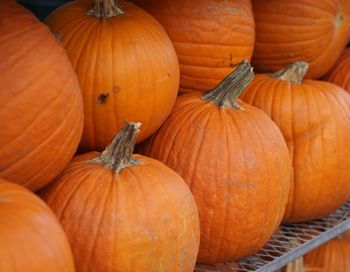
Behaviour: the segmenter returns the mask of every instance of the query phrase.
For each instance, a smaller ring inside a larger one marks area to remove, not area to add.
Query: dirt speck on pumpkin
[[[62,42],[62,36],[60,32],[57,32],[54,34],[56,39],[57,40],[60,42]]]
[[[97,104],[102,104],[106,102],[109,95],[109,93],[107,92],[103,93],[101,93],[98,97]]]

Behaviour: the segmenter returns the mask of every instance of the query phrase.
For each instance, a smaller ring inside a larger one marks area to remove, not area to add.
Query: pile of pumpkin
[[[135,0],[131,2],[111,0],[78,0],[58,8],[45,21],[49,28],[39,21],[27,10],[10,0],[0,0],[1,57],[0,98],[0,178],[0,271],[54,271],[193,272],[196,260],[201,263],[236,261],[258,251],[283,222],[297,222],[325,217],[350,199],[350,94],[350,51],[343,51],[350,38],[350,2],[339,0],[252,0]],[[136,149],[141,155],[133,155],[134,145],[139,144]]]

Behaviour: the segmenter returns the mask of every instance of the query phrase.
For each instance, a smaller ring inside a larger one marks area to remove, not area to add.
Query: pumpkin
[[[312,0],[271,0],[267,1],[263,0],[252,0],[253,8],[256,25],[256,40],[253,57],[253,64],[256,71],[265,73],[269,72],[273,72],[283,68],[292,62],[301,61],[309,62],[310,68],[306,76],[308,78],[317,79],[325,75],[334,64],[338,58],[348,42],[350,37],[350,2],[347,0],[320,0],[316,1]]]
[[[350,234],[349,232],[344,235],[334,239],[308,253],[304,257],[304,261],[307,267],[308,267],[307,272],[315,271],[324,272],[346,272],[350,271]]]
[[[286,222],[295,222],[325,217],[343,204],[350,196],[350,161],[348,156],[350,152],[350,96],[341,88],[331,83],[313,80],[302,80],[309,66],[304,62],[296,62],[273,74],[258,74],[253,82],[242,95],[242,100],[265,111],[279,127],[283,134],[288,146],[294,169],[293,189],[290,196],[285,218]]]
[[[244,59],[250,59],[252,56],[255,38],[255,24],[250,0],[233,0],[231,1],[221,0],[132,0],[136,3],[149,12],[162,24],[173,43],[179,59],[180,67],[180,92],[183,93],[194,90],[201,91],[207,91],[213,88],[231,72],[235,69],[235,65]]]
[[[0,28],[1,34],[0,53],[1,57],[0,66],[0,123],[2,127],[0,133],[0,177],[7,179],[20,184],[32,190],[40,189],[61,172],[71,159],[79,143],[83,125],[83,117],[82,100],[77,79],[67,56],[64,50],[45,26],[23,7],[11,1],[0,1]]]
[[[252,254],[261,248],[277,228],[283,217],[290,183],[291,165],[286,144],[278,128],[262,111],[236,99],[253,78],[253,73],[249,62],[245,60],[241,62],[237,69],[223,80],[217,87],[203,95],[199,92],[190,93],[179,97],[172,113],[156,134],[140,146],[140,150],[145,154],[163,162],[182,176],[192,191],[199,210],[201,230],[201,237],[198,262],[203,263],[212,263],[238,260]]]
[[[140,155],[131,156],[140,124],[128,122],[102,154],[95,152],[88,153],[78,156],[44,193],[44,198],[60,220],[72,246],[76,266],[78,271],[111,271],[115,272],[150,271],[169,272],[174,271],[193,272],[199,245],[199,221],[197,208],[190,191],[180,176],[160,162]]]
[[[300,257],[296,259],[289,263],[285,266],[282,268],[276,271],[277,272],[308,272],[305,269],[303,259],[303,257]]]
[[[333,83],[344,88],[349,94],[350,92],[350,48],[346,48],[343,52],[336,63],[325,77],[325,80]]]
[[[17,184],[12,183],[0,178],[0,239],[1,243],[0,250],[0,271],[13,272],[44,272],[48,271],[53,272],[74,272],[74,267],[73,257],[65,234],[56,217],[43,201],[34,194],[21,186]]]
[[[54,11],[45,21],[54,33],[60,36],[77,74],[83,96],[85,116],[84,130],[81,145],[81,151],[103,150],[117,132],[123,125],[125,120],[136,120],[143,123],[143,129],[138,138],[138,142],[149,136],[157,130],[169,114],[175,102],[179,85],[179,69],[177,57],[171,42],[163,29],[156,20],[144,11],[133,4],[126,1],[106,0],[96,0],[93,7],[90,0],[79,0],[67,4]]]

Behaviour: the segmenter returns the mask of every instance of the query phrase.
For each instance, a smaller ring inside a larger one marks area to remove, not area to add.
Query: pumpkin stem
[[[248,60],[243,60],[240,64],[239,62],[237,69],[230,73],[227,77],[223,79],[220,84],[202,96],[202,99],[210,102],[215,104],[221,108],[229,108],[240,109],[240,105],[237,103],[237,99],[254,78],[253,69],[250,64]]]
[[[91,16],[95,16],[96,18],[105,19],[111,18],[120,15],[122,15],[124,12],[119,8],[117,0],[93,0],[94,6],[90,9],[87,11],[87,15]]]
[[[308,70],[309,66],[307,62],[302,61],[298,61],[290,64],[286,67],[276,72],[271,74],[271,76],[278,79],[283,80],[289,81],[296,84],[301,84]]]
[[[140,161],[133,157],[133,153],[135,145],[136,138],[139,133],[139,129],[142,123],[136,122],[138,123],[128,121],[115,137],[112,141],[102,153],[100,156],[92,160],[90,162],[103,164],[105,166],[112,169],[117,172],[120,172],[122,169],[131,165],[136,165],[140,164]]]

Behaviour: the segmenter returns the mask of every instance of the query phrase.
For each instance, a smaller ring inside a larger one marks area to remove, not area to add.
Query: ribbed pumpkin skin
[[[143,164],[125,168],[118,174],[100,164],[85,162],[100,155],[95,152],[85,154],[77,157],[48,190],[45,194],[44,198],[60,220],[71,244],[75,260],[77,271],[132,272],[136,271],[169,272],[173,271],[182,272],[192,272],[194,267],[199,245],[199,225],[198,212],[192,196],[182,179],[173,171],[159,162],[143,156],[138,155],[134,156],[141,160]]]
[[[179,84],[179,67],[175,51],[164,30],[154,18],[136,6],[125,1],[117,1],[126,14],[103,20],[85,14],[92,5],[90,0],[70,2],[53,12],[45,21],[54,33],[59,33],[72,63],[77,73],[84,100],[85,122],[81,146],[83,150],[91,151],[104,149],[127,119],[142,122],[143,128],[138,138],[141,141],[156,131],[171,111],[177,95]],[[102,103],[99,97],[104,94],[109,95]]]
[[[0,271],[9,272],[64,272],[74,272],[74,267],[73,257],[65,234],[56,217],[43,201],[26,189],[16,184],[8,182],[4,179],[0,179],[0,239],[1,243],[0,250]]]
[[[288,146],[293,163],[294,173],[294,188],[286,212],[285,221],[292,222],[321,218],[327,215],[343,204],[350,196],[350,162],[349,158],[350,150],[350,96],[341,88],[331,83],[311,80],[304,80],[301,85],[274,78],[268,75],[258,74],[243,94],[241,98],[245,101],[265,111],[279,127],[283,134]]]
[[[346,48],[343,52],[336,63],[326,76],[325,79],[326,80],[344,88],[349,94],[350,92],[350,48]]]
[[[250,0],[205,0],[135,0],[133,1],[152,14],[164,27],[173,43],[179,59],[180,67],[180,92],[187,92],[192,90],[205,91],[212,89],[215,86],[234,69],[234,65],[245,59],[250,59],[252,56],[255,38],[255,30],[254,19]]]
[[[196,201],[200,216],[201,238],[198,262],[207,263],[237,260],[252,254],[262,247],[276,229],[281,221],[285,210],[290,181],[291,167],[287,147],[279,130],[263,112],[243,102],[239,102],[244,110],[228,109],[221,109],[215,105],[200,99],[200,92],[181,96],[177,101],[173,112],[157,133],[148,140],[141,148],[144,153],[163,162],[182,176],[190,188]]]
[[[273,72],[278,70],[295,61],[307,61],[310,66],[307,78],[317,79],[326,74],[336,61],[349,40],[350,36],[350,2],[347,0],[276,0],[252,0],[256,26],[256,40],[252,62],[256,72]]]
[[[349,233],[343,237],[335,239],[325,244],[310,252],[304,256],[304,262],[308,269],[305,271],[309,272],[313,271],[326,272],[346,272],[350,271],[350,237]]]
[[[79,143],[83,125],[83,117],[82,100],[76,76],[65,52],[47,28],[43,25],[31,14],[22,7],[10,1],[0,1],[0,30],[1,34],[0,51],[1,56],[0,67],[0,122],[1,126],[0,137],[0,176],[33,190],[40,189],[61,172],[71,159]]]

